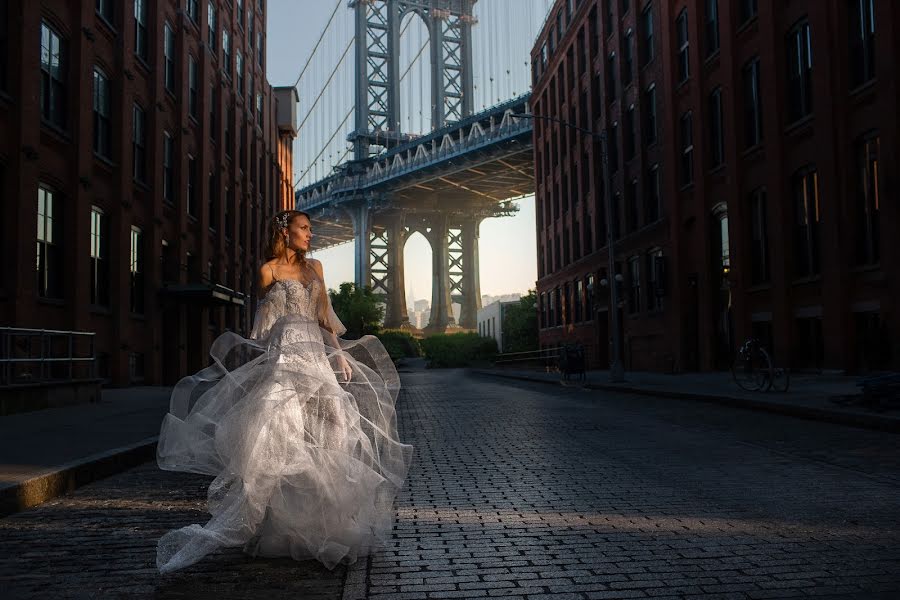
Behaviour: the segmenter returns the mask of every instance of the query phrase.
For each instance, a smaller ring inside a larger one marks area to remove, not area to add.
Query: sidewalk
[[[627,372],[624,383],[609,383],[609,371],[588,371],[585,384],[573,380],[564,384],[595,390],[614,391],[679,399],[710,402],[777,413],[805,419],[825,421],[857,427],[900,433],[900,409],[877,412],[851,403],[845,404],[839,402],[842,398],[858,394],[857,378],[848,376],[792,374],[789,391],[785,393],[770,392],[766,393],[743,391],[735,384],[730,373],[719,372],[682,374],[675,375],[649,372]],[[470,369],[474,373],[490,376],[561,385],[561,374],[535,370],[495,368],[491,369]]]
[[[0,417],[0,517],[39,504],[64,492],[154,458],[160,424],[167,410],[171,388],[155,387],[103,389],[100,402],[16,414]]]

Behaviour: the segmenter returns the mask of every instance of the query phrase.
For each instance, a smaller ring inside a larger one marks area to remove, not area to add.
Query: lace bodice
[[[316,278],[307,283],[294,279],[281,279],[275,281],[258,304],[250,337],[254,339],[261,339],[267,337],[275,323],[281,318],[287,315],[297,315],[312,324],[325,325],[338,336],[346,330],[331,308],[327,293],[323,282]]]

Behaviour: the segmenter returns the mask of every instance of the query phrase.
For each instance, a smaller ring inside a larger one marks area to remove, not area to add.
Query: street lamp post
[[[515,117],[547,120],[578,131],[590,136],[600,142],[603,186],[603,191],[606,204],[606,228],[608,263],[608,271],[609,305],[612,333],[612,359],[610,363],[610,382],[624,382],[624,368],[621,360],[620,327],[618,308],[619,301],[617,279],[615,271],[615,263],[612,221],[612,214],[608,159],[608,139],[605,130],[599,133],[553,117],[528,113],[514,113]]]

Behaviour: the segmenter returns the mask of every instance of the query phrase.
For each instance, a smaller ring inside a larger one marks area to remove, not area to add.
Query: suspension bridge
[[[481,296],[478,269],[479,226],[484,218],[512,215],[517,209],[513,201],[534,193],[531,120],[515,116],[528,111],[530,92],[530,49],[553,0],[350,0],[339,0],[295,83],[300,95],[299,156],[301,164],[295,190],[297,208],[310,213],[316,221],[317,248],[355,243],[355,281],[383,296],[386,306],[385,327],[409,327],[405,292],[403,250],[409,235],[421,232],[432,248],[432,286],[429,330],[474,329]],[[452,303],[461,304],[459,323],[454,317]]]

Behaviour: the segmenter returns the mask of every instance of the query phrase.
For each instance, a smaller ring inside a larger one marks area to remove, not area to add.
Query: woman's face
[[[288,238],[288,242],[287,246],[295,251],[309,252],[310,244],[312,236],[311,228],[311,224],[308,218],[303,215],[296,215],[290,222],[287,228]]]

